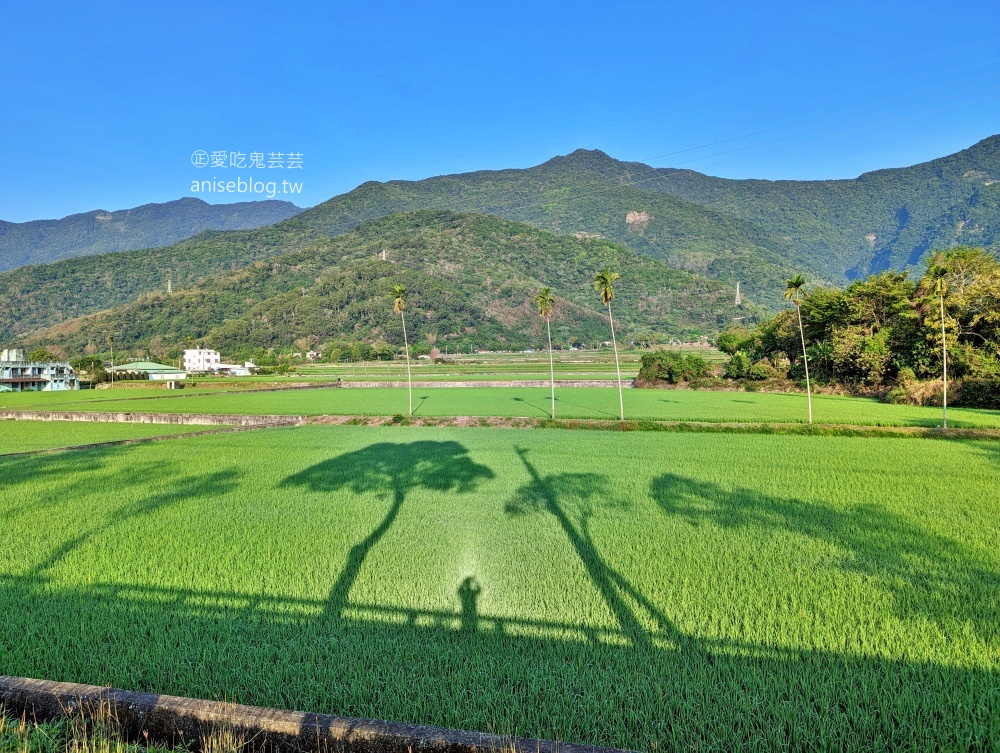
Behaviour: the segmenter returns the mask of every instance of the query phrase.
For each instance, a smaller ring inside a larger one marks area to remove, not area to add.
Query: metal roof
[[[133,362],[115,366],[112,370],[116,372],[122,371],[127,372],[132,372],[130,371],[163,374],[185,374],[183,370],[170,366],[152,362]]]

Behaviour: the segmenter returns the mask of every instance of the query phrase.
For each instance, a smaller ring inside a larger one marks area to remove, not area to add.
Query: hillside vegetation
[[[739,280],[750,294],[767,298],[776,283],[806,260],[786,241],[760,227],[675,196],[631,184],[630,168],[602,153],[579,150],[568,156],[558,157],[531,169],[474,172],[415,181],[370,182],[302,213],[286,225],[318,230],[332,237],[356,227],[360,222],[400,211],[435,209],[492,214],[559,233],[607,238],[680,269],[695,272],[734,284]]]
[[[206,276],[241,269],[258,260],[270,258],[300,248],[307,248],[327,239],[316,231],[282,224],[255,230],[223,232],[207,231],[173,246],[90,256],[49,264],[24,267],[0,274],[0,309],[6,313],[0,320],[0,343],[63,321],[132,302],[142,295],[155,291],[166,292],[169,280],[174,291],[189,287]]]
[[[711,207],[733,218],[750,221],[779,236],[787,238],[810,262],[804,269],[836,282],[886,270],[920,269],[931,251],[961,245],[981,246],[996,250],[1000,241],[1000,135],[993,136],[955,154],[910,167],[873,171],[851,180],[799,181],[725,180],[686,170],[646,170],[643,186],[662,191]]]
[[[172,244],[206,230],[244,230],[262,227],[282,221],[302,210],[288,201],[269,200],[210,205],[197,198],[187,197],[176,201],[146,204],[135,208],[111,212],[100,210],[77,214],[56,220],[39,220],[21,223],[0,222],[0,271],[32,264],[47,263],[67,258]]]
[[[605,240],[561,236],[495,217],[445,212],[418,212],[393,215],[369,222],[347,234],[313,243],[304,249],[252,264],[244,270],[213,276],[170,296],[155,292],[123,306],[56,325],[26,339],[31,344],[59,345],[72,353],[103,345],[109,333],[121,348],[145,348],[157,353],[186,342],[199,341],[228,353],[297,343],[299,347],[316,347],[338,339],[379,341],[402,346],[400,318],[392,313],[391,285],[401,282],[408,289],[411,342],[454,350],[540,347],[545,332],[529,298],[541,285],[551,286],[557,298],[552,335],[557,344],[596,343],[610,338],[605,311],[592,287],[593,273],[608,266],[623,273],[614,306],[616,322],[629,337],[650,331],[680,337],[719,330],[742,312],[733,305],[734,290],[721,282],[679,270]],[[756,310],[748,303],[742,313]]]

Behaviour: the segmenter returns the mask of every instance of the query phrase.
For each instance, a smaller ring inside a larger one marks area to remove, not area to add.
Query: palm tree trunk
[[[111,359],[111,379],[110,379],[112,388],[114,385],[114,361],[113,348],[113,344],[108,344],[110,345]]]
[[[802,322],[800,305],[796,305],[802,345],[807,388],[808,422],[809,424],[813,423],[811,400],[811,391],[808,367],[808,360],[806,352],[806,347],[804,337],[804,330]]]
[[[943,428],[947,429],[947,359],[946,336],[945,323],[944,302],[944,295],[942,294],[940,300],[941,315],[942,337],[943,371]]]
[[[410,361],[408,349],[408,342],[405,324],[405,315],[400,311],[404,336],[404,345],[406,358],[409,396],[409,416],[412,416],[413,409],[412,404],[412,379],[410,365]]]
[[[551,417],[554,421],[555,415],[554,388],[554,370],[551,337],[550,321],[548,317],[546,317],[548,340],[550,363],[551,404]]]
[[[611,325],[611,329],[616,367],[617,379],[620,402],[620,417],[623,422],[624,420],[624,416],[623,401],[621,379],[619,361],[617,351],[616,338],[614,330],[613,320],[611,311],[610,300],[608,303],[609,317],[609,321]]]

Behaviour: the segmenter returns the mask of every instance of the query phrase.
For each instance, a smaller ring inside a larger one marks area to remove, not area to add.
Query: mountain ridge
[[[209,204],[196,197],[183,197],[169,202],[149,203],[126,209],[111,211],[99,209],[69,215],[59,219],[42,219],[19,223],[0,221],[0,271],[41,263],[50,263],[64,259],[109,252],[170,245],[207,230],[247,230],[277,223],[297,214],[301,209],[290,202],[278,200],[239,202],[228,204]]]
[[[888,168],[853,179],[813,182],[745,181],[715,178],[692,171],[621,162],[597,150],[576,150],[531,168],[482,171],[411,181],[369,182],[274,225],[247,231],[206,231],[171,246],[84,257],[0,273],[0,309],[12,312],[0,321],[0,339],[21,337],[68,319],[125,304],[147,293],[194,285],[198,280],[298,250],[321,246],[368,221],[404,211],[459,211],[490,215],[564,235],[611,241],[684,271],[732,286],[740,281],[742,291],[763,306],[778,307],[786,278],[802,271],[811,284],[842,284],[855,277],[885,268],[913,269],[930,250],[967,242],[997,251],[996,233],[1000,227],[1000,185],[992,176],[1000,174],[1000,136],[994,136],[958,153],[907,168]]]

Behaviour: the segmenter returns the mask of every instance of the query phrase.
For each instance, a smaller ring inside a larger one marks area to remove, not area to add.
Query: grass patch
[[[144,740],[142,744],[127,741],[109,709],[99,708],[92,718],[86,718],[79,713],[48,722],[39,722],[6,714],[0,706],[0,753],[187,753],[187,749],[180,747],[169,748]],[[242,746],[232,745],[228,747],[215,747],[219,753],[237,753]]]
[[[0,421],[0,454],[67,447],[122,440],[197,432],[212,428],[204,426],[102,423],[69,422],[19,421]]]
[[[652,750],[667,748],[988,748],[1000,745],[1000,557],[996,554],[1000,445],[990,442],[705,433],[505,431],[471,428],[308,426],[33,457],[0,459],[0,651],[11,674],[253,704]]]

